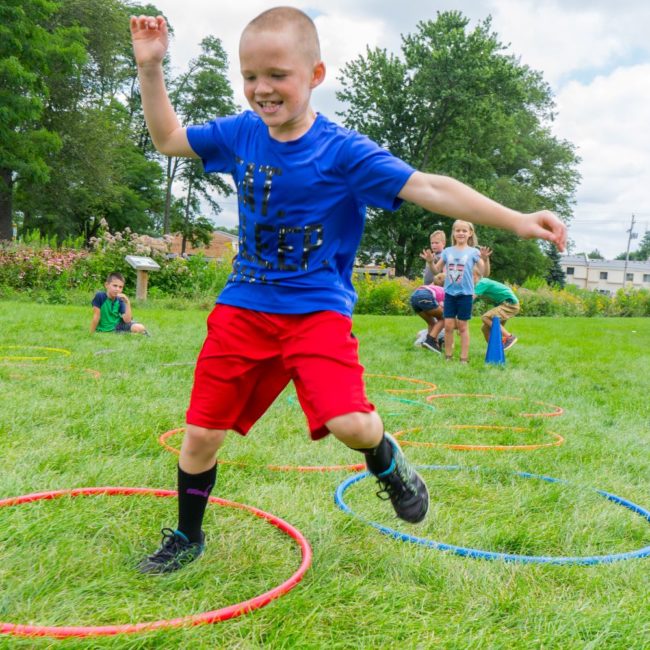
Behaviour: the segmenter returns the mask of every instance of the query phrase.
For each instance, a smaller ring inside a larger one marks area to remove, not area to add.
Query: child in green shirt
[[[119,272],[113,272],[108,275],[105,285],[106,292],[97,292],[92,300],[93,314],[89,332],[125,332],[147,334],[146,328],[143,324],[133,321],[129,298],[123,292],[125,281],[124,277]]]
[[[482,278],[475,284],[474,293],[475,297],[482,297],[488,302],[496,305],[491,309],[485,312],[481,317],[483,323],[482,330],[485,339],[488,343],[494,316],[500,318],[502,341],[503,341],[504,351],[512,347],[519,340],[505,329],[504,323],[509,319],[517,315],[520,310],[519,300],[511,289],[506,285],[488,278]]]

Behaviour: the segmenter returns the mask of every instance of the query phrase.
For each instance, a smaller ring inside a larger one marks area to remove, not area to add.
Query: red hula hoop
[[[260,608],[294,588],[302,579],[312,560],[312,551],[308,541],[295,527],[278,517],[251,506],[214,497],[209,497],[210,502],[247,511],[260,518],[264,519],[296,541],[301,551],[302,559],[300,566],[289,579],[269,591],[244,601],[215,610],[176,618],[143,623],[96,626],[50,626],[26,625],[0,622],[0,633],[27,637],[31,636],[65,638],[74,637],[105,636],[143,632],[166,628],[215,623],[233,618]],[[89,487],[36,493],[0,500],[0,507],[19,505],[35,501],[53,499],[68,495],[72,497],[97,494],[116,495],[149,494],[158,497],[172,497],[177,495],[177,491],[160,489],[131,487]]]

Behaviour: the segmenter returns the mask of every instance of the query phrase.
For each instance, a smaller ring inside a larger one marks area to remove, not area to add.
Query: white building
[[[625,260],[612,260],[590,259],[587,254],[573,256],[562,256],[559,261],[566,278],[566,283],[574,285],[581,288],[611,295],[615,294],[618,289],[627,288],[639,289],[644,288],[650,290],[650,261],[641,262],[637,261],[628,261],[626,266]],[[624,282],[624,272],[626,277]]]

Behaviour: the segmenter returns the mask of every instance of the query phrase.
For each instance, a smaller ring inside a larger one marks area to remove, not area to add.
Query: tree
[[[55,76],[73,76],[85,58],[80,29],[73,27],[52,26],[52,19],[59,8],[58,3],[45,0],[4,0],[0,7],[0,105],[2,109],[0,124],[0,239],[11,239],[14,190],[16,184],[24,180],[45,181],[50,176],[51,156],[62,146],[60,137],[44,125],[41,119],[50,94],[46,80]]]
[[[200,201],[196,195],[190,195],[189,203],[187,198],[174,202],[178,209],[174,211],[171,221],[172,230],[181,234],[181,255],[185,254],[188,242],[193,248],[202,245],[207,246],[211,243],[214,230],[214,225],[212,221],[206,217],[199,214],[200,206]]]
[[[628,259],[632,261],[643,261],[650,260],[650,231],[646,231],[642,240],[641,241],[637,250],[629,253]],[[623,261],[626,257],[626,253],[621,253],[615,258]]]
[[[84,63],[71,74],[54,68],[49,70],[45,80],[49,92],[40,120],[44,127],[59,137],[62,146],[48,157],[49,173],[47,178],[23,178],[16,185],[16,206],[24,215],[24,228],[62,237],[83,234],[88,239],[95,235],[99,221],[104,217],[112,230],[120,230],[127,226],[140,232],[152,232],[163,208],[162,173],[158,162],[148,159],[145,152],[135,144],[132,126],[134,115],[123,103],[129,95],[136,72],[126,26],[130,10],[157,13],[153,7],[128,7],[120,0],[59,0],[59,11],[50,20],[60,29],[76,29],[82,34],[86,55]]]
[[[467,30],[469,21],[458,12],[443,12],[433,21],[420,22],[416,34],[403,37],[401,58],[379,49],[370,50],[344,67],[340,80],[343,87],[337,97],[348,104],[342,115],[346,126],[361,131],[420,170],[450,175],[471,185],[491,197],[516,209],[528,212],[544,208],[553,209],[568,221],[578,177],[576,157],[573,146],[552,136],[548,126],[553,117],[553,102],[550,90],[539,74],[522,65],[513,57],[503,53],[504,48],[492,32],[489,18],[471,31]],[[432,228],[445,223],[447,232],[451,224],[440,215],[430,215],[415,206],[404,206],[396,216],[377,210],[369,211],[368,222],[362,245],[362,251],[383,251],[400,275],[411,273]],[[535,266],[523,269],[525,273],[538,273],[546,268],[545,257],[536,243],[504,238],[487,228],[479,228],[481,242],[499,241],[515,249],[511,257]],[[522,268],[508,268],[509,279]],[[495,272],[502,261],[495,255]]]
[[[594,249],[594,250],[587,254],[590,259],[598,259],[600,260],[605,259],[598,249]]]
[[[556,286],[562,289],[566,283],[566,277],[564,272],[562,269],[560,261],[560,255],[557,249],[553,246],[547,245],[546,248],[547,249],[546,254],[549,261],[549,268],[545,279],[550,286]]]
[[[234,102],[232,89],[227,78],[228,60],[220,40],[210,36],[201,40],[201,54],[195,59],[191,61],[186,72],[172,81],[170,85],[170,99],[182,123],[190,124],[205,122],[219,115],[228,115],[234,113],[237,108]],[[189,231],[192,219],[197,219],[200,202],[193,200],[196,195],[203,199],[212,209],[215,215],[222,211],[214,196],[214,192],[228,197],[234,190],[219,174],[204,174],[199,161],[192,159],[168,157],[166,161],[166,195],[163,228],[163,233],[169,233],[171,222],[170,212],[172,204],[172,185],[179,179],[185,190],[184,212],[187,223],[185,230]]]

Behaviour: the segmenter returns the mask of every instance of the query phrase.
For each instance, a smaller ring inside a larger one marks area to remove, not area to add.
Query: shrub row
[[[542,284],[536,288],[512,287],[521,304],[521,315],[530,317],[551,316],[559,317],[570,316],[639,317],[650,316],[650,291],[643,289],[625,291],[621,289],[613,296],[590,291],[571,286],[561,289]],[[410,304],[410,294],[420,283],[401,279],[377,281],[367,276],[355,279],[355,284],[359,297],[355,313],[404,315],[413,314]],[[474,314],[478,315],[490,307],[479,299],[474,306]]]
[[[188,258],[171,258],[162,251],[146,246],[140,236],[127,230],[112,234],[106,230],[91,240],[92,250],[77,248],[55,248],[50,241],[40,242],[32,240],[27,244],[15,245],[0,250],[0,297],[22,297],[48,303],[75,303],[88,300],[92,293],[102,287],[108,272],[120,270],[127,279],[127,292],[134,293],[135,271],[125,264],[124,257],[129,254],[149,255],[159,263],[161,270],[149,276],[149,298],[173,298],[205,305],[210,304],[225,285],[231,269],[231,261],[217,262],[198,255]],[[532,278],[520,287],[512,287],[521,300],[521,316],[650,316],[650,292],[646,290],[619,290],[614,297],[569,286],[562,289],[547,286],[543,280]],[[353,278],[358,295],[357,314],[411,315],[410,296],[420,283],[403,278],[378,280],[367,275]],[[474,306],[477,314],[487,307],[478,301]]]

